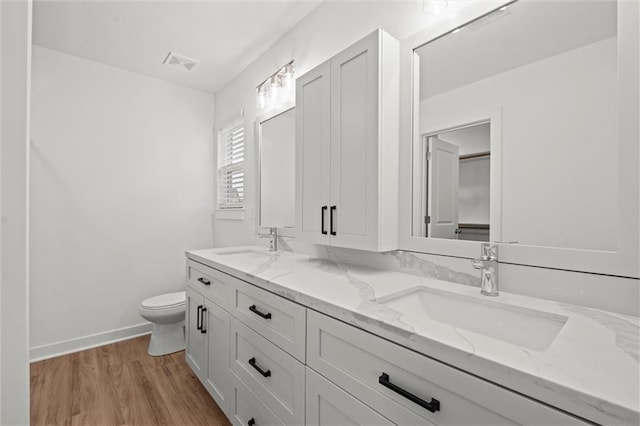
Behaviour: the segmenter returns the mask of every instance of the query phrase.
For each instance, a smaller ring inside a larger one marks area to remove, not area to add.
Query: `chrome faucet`
[[[269,233],[267,234],[257,234],[262,238],[270,238],[269,243],[270,243],[269,247],[269,251],[272,252],[276,252],[278,248],[278,240],[277,227],[269,227]]]
[[[494,243],[483,243],[481,246],[481,257],[472,260],[471,262],[474,268],[481,270],[481,294],[489,296],[499,296],[498,285],[498,263],[497,259],[498,253],[498,245]]]

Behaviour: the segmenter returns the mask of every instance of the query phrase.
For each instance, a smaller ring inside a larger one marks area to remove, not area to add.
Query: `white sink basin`
[[[435,321],[538,351],[542,351],[548,348],[568,319],[567,317],[542,311],[502,303],[484,296],[477,298],[424,287],[418,287],[381,298],[376,301],[402,313],[403,321],[418,324]]]

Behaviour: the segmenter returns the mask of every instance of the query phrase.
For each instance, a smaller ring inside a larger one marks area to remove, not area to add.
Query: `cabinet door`
[[[352,248],[377,249],[378,198],[378,88],[379,82],[378,63],[379,51],[378,47],[379,33],[375,32],[342,52],[331,59],[331,200],[330,213],[335,234],[331,238],[331,245]]]
[[[312,426],[331,425],[392,425],[393,423],[375,411],[307,367],[306,372],[307,389],[306,394],[306,425]]]
[[[323,244],[329,244],[330,162],[330,69],[329,62],[325,62],[296,80],[296,228],[298,236],[309,242]]]
[[[224,310],[214,303],[205,298],[204,329],[206,337],[207,353],[207,364],[205,386],[220,408],[228,415],[231,396],[231,386],[229,374],[229,313]]]
[[[204,297],[189,287],[186,288],[186,331],[185,354],[186,361],[198,378],[203,382],[206,374],[206,349],[205,339],[206,335],[200,330],[200,325],[202,321],[202,316],[201,312],[204,307]]]

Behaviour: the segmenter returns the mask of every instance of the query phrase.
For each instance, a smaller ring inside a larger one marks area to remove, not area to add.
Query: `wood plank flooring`
[[[228,420],[193,373],[184,360],[184,351],[160,357],[151,357],[146,353],[149,335],[31,364],[31,425],[229,425]]]

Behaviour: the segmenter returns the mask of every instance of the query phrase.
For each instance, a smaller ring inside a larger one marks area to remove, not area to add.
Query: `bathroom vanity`
[[[640,420],[638,373],[639,318],[504,293],[495,299],[480,295],[480,289],[397,272],[375,270],[289,252],[272,253],[259,246],[187,251],[187,362],[232,423],[248,425],[281,424],[534,424],[557,425],[582,424],[637,424]]]

